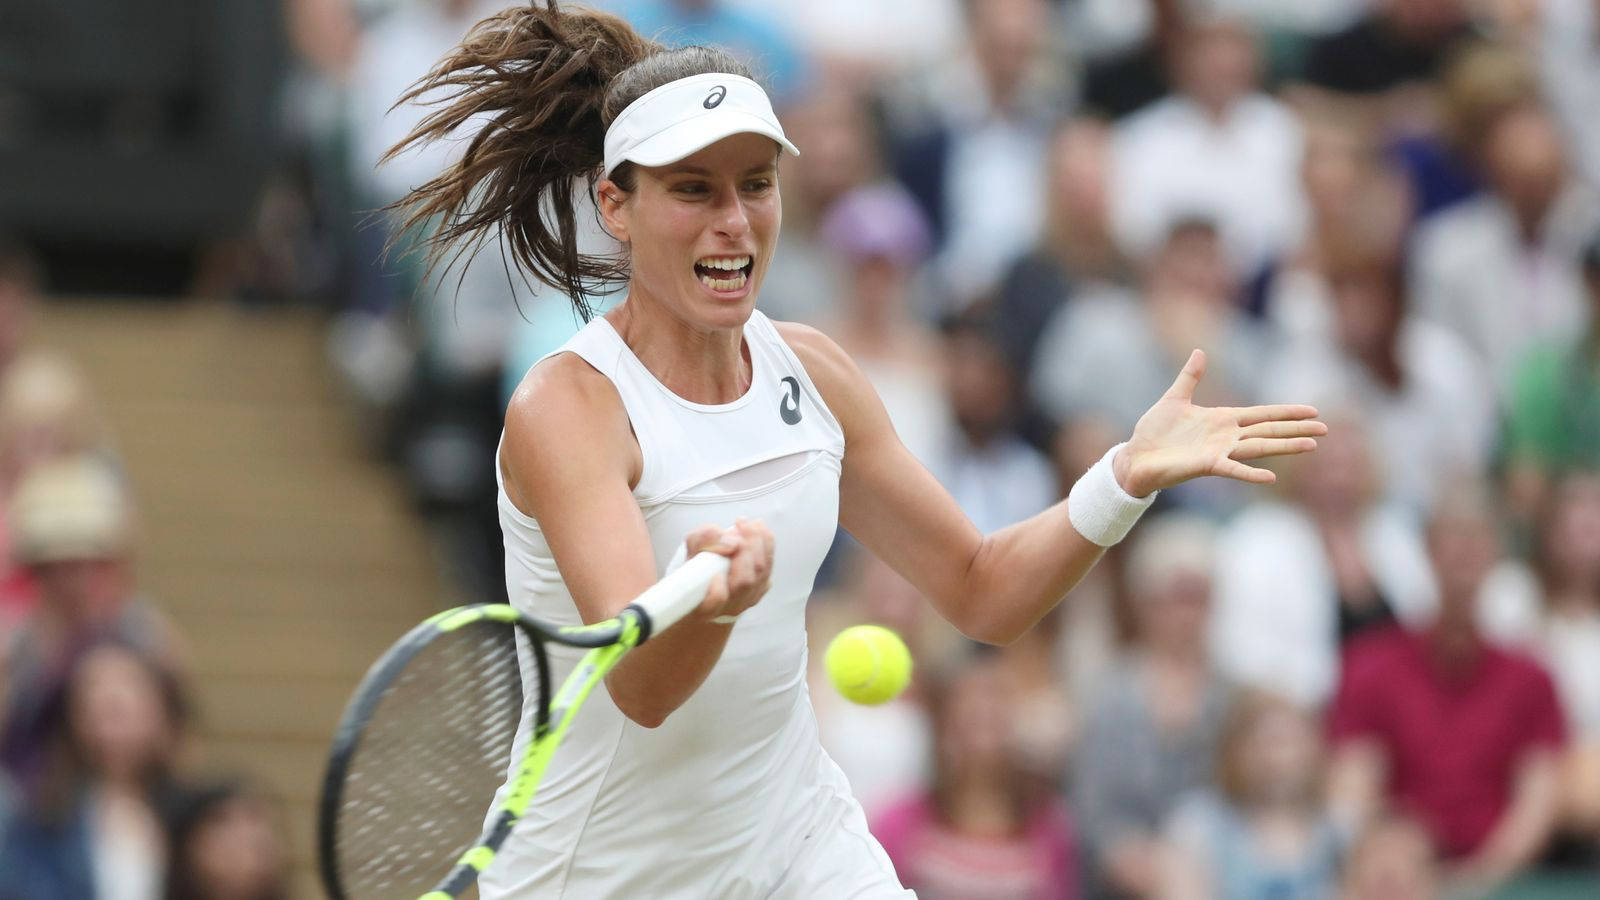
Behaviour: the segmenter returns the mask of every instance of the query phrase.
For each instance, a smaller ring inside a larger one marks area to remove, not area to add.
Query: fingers
[[[729,596],[727,576],[723,574],[719,574],[714,577],[707,590],[705,597],[698,608],[699,612],[705,615],[712,615],[719,614],[728,601]]]
[[[732,557],[738,548],[738,535],[734,529],[725,530],[713,525],[705,525],[690,533],[685,540],[687,552],[690,557],[699,552],[709,551]]]
[[[1300,404],[1276,404],[1250,407],[1239,409],[1237,423],[1241,428],[1271,421],[1300,420],[1313,419],[1318,413],[1314,406]]]
[[[1316,437],[1328,434],[1328,426],[1324,423],[1313,419],[1306,420],[1272,421],[1262,422],[1243,428],[1239,438],[1287,438]]]
[[[1186,400],[1192,399],[1195,390],[1204,374],[1206,367],[1206,357],[1203,351],[1197,348],[1193,351],[1172,385],[1163,396],[1164,400],[1168,398]]]
[[[1276,480],[1275,474],[1269,470],[1252,467],[1231,459],[1225,459],[1218,465],[1213,474],[1224,477],[1255,484],[1273,484]]]
[[[729,580],[730,586],[730,606],[737,612],[754,605],[769,590],[774,544],[773,536],[762,522],[742,520],[735,523],[735,529],[741,538],[741,550],[734,556],[730,566]]]
[[[1314,438],[1307,437],[1277,439],[1273,438],[1249,438],[1238,441],[1229,455],[1231,459],[1242,461],[1310,452],[1316,449],[1317,444]]]
[[[737,525],[748,547],[753,563],[753,572],[758,582],[765,584],[770,581],[775,545],[774,536],[761,520],[750,522],[742,520]]]
[[[713,527],[697,529],[687,541],[691,553],[703,550],[725,553],[730,559],[728,572],[714,581],[698,610],[707,617],[736,616],[757,603],[766,593],[770,585],[774,545],[773,535],[762,522],[740,519],[730,528],[721,531]]]

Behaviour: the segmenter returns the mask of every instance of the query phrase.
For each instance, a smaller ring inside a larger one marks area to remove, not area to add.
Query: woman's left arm
[[[832,340],[810,327],[786,323],[779,326],[844,431],[846,446],[841,483],[840,522],[853,536],[918,588],[953,625],[972,639],[1005,644],[1017,638],[1053,608],[1097,561],[1104,550],[1074,528],[1066,501],[987,536],[981,534],[937,480],[901,443],[878,396],[860,370]],[[1274,481],[1273,472],[1246,465],[1246,461],[1312,450],[1326,429],[1310,406],[1292,405],[1205,409],[1189,402],[1205,368],[1205,356],[1197,349],[1167,393],[1141,419],[1112,464],[1116,485],[1135,498],[1204,475],[1219,475],[1262,485]]]

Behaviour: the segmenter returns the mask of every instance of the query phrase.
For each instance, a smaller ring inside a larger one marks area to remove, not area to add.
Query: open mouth
[[[711,290],[719,292],[732,292],[744,289],[753,268],[753,257],[746,255],[740,256],[706,257],[697,261],[694,266],[695,272],[700,281]]]

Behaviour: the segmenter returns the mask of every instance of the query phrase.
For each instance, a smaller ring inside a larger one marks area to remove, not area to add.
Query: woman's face
[[[1203,641],[1210,615],[1212,583],[1210,573],[1191,569],[1179,569],[1168,574],[1150,595],[1142,598],[1138,608],[1139,631],[1146,644],[1166,648],[1189,647]]]
[[[1107,198],[1110,162],[1110,130],[1099,123],[1083,120],[1067,125],[1059,132],[1054,144],[1052,156],[1054,201],[1070,226],[1081,226],[1087,221],[1102,228],[1110,207]]]
[[[1348,200],[1355,191],[1363,174],[1364,156],[1361,139],[1350,130],[1322,123],[1314,123],[1307,128],[1301,173],[1306,195],[1313,209],[1320,215],[1331,218]]]
[[[1569,476],[1560,483],[1545,531],[1547,544],[1545,553],[1548,564],[1561,581],[1593,584],[1600,580],[1600,475],[1584,473]]]
[[[121,780],[138,778],[171,751],[174,727],[162,695],[162,687],[146,664],[125,648],[108,646],[92,650],[78,665],[71,687],[71,717],[75,739],[91,766],[104,777]]]
[[[1259,716],[1243,739],[1239,752],[1243,758],[1243,767],[1253,785],[1253,791],[1260,800],[1282,800],[1303,797],[1313,788],[1319,754],[1318,739],[1312,723],[1303,715],[1287,705],[1273,708]]]
[[[1367,501],[1372,475],[1372,462],[1366,432],[1359,420],[1335,414],[1330,422],[1329,434],[1318,439],[1318,452],[1299,457],[1293,464],[1295,476],[1291,482],[1291,489],[1298,500],[1318,515],[1350,514],[1362,508]]]
[[[948,773],[960,776],[1007,771],[1012,763],[1009,750],[1012,725],[1009,686],[994,666],[979,663],[961,673],[948,689],[938,736],[941,763]]]
[[[874,165],[871,126],[856,91],[840,79],[829,79],[825,73],[823,82],[796,106],[786,109],[784,119],[786,133],[795,144],[804,148],[804,156],[784,158],[782,177],[795,200],[797,190],[803,207],[821,211],[850,189],[869,180]]]
[[[246,796],[238,796],[229,800],[210,814],[189,843],[186,862],[196,873],[196,879],[211,897],[244,899],[271,895],[282,889],[286,855],[280,837],[269,812],[259,800]]]
[[[613,235],[629,245],[631,256],[631,291],[661,304],[678,319],[701,330],[738,328],[749,316],[775,247],[781,220],[781,203],[777,180],[777,149],[772,139],[756,134],[737,134],[724,139],[680,161],[661,167],[637,167],[635,189],[630,195],[608,179],[598,185],[601,213]]]
[[[1447,602],[1475,602],[1478,590],[1498,560],[1501,552],[1494,524],[1488,517],[1464,513],[1437,517],[1428,530],[1428,547],[1441,588],[1441,593]]]

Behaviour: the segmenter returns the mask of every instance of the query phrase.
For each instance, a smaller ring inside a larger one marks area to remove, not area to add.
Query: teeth
[[[713,290],[722,291],[731,291],[740,289],[745,285],[746,277],[744,273],[736,270],[729,278],[718,279],[703,275],[699,276],[699,280],[705,285]]]
[[[723,270],[741,269],[750,264],[750,256],[742,256],[727,258],[703,258],[696,264],[702,267]]]

